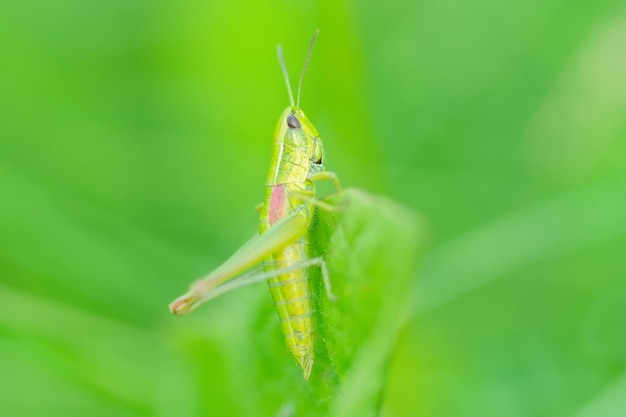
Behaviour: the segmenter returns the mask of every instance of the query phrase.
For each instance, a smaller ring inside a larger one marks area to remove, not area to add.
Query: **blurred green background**
[[[257,215],[253,208],[261,199],[275,121],[288,102],[275,54],[275,43],[282,43],[295,83],[313,29],[321,30],[304,86],[302,106],[325,139],[326,166],[339,174],[343,184],[385,194],[421,213],[431,224],[433,239],[427,260],[415,282],[411,313],[392,361],[382,407],[384,416],[626,416],[626,8],[623,1],[364,1],[166,2],[50,0],[0,3],[0,416],[161,416],[236,415],[251,389],[223,391],[227,369],[210,333],[227,334],[250,297],[270,298],[259,287],[208,305],[204,313],[184,322],[170,317],[166,305],[192,279],[218,264],[256,230]],[[203,330],[208,334],[201,345],[194,341]]]

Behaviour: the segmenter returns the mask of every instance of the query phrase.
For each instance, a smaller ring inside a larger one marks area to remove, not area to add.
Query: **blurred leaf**
[[[578,190],[518,211],[486,224],[435,249],[424,265],[423,278],[415,286],[415,314],[421,314],[448,302],[470,290],[487,284],[493,280],[511,275],[529,265],[584,249],[605,241],[626,236],[626,218],[623,214],[626,210],[626,184],[619,182]]]
[[[626,374],[624,374],[609,383],[607,387],[587,404],[575,413],[574,412],[573,417],[621,417],[626,409]]]
[[[0,366],[5,374],[23,376],[0,390],[0,415],[36,416],[69,415],[63,410],[74,409],[77,415],[115,415],[123,416],[150,415],[155,408],[154,392],[162,390],[161,401],[188,398],[188,383],[175,379],[178,372],[171,366],[178,363],[157,333],[137,328],[76,308],[8,288],[3,286],[0,290],[0,336],[10,335],[8,339],[0,338]],[[167,379],[158,378],[163,371],[168,371]]]

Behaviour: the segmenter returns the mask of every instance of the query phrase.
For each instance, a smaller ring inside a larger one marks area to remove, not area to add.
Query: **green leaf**
[[[323,238],[315,242],[322,248],[326,248],[325,256],[332,274],[335,291],[340,300],[336,305],[325,297],[317,298],[323,301],[319,319],[323,323],[321,327],[321,337],[324,341],[333,367],[342,383],[341,390],[332,401],[332,415],[351,416],[377,415],[385,379],[386,365],[407,307],[407,295],[421,251],[425,232],[414,215],[386,198],[371,195],[359,190],[349,190],[331,199],[332,203],[345,206],[339,215],[320,211],[319,221],[311,234]]]

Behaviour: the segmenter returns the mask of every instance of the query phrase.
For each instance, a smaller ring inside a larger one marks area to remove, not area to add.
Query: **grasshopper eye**
[[[287,125],[292,129],[299,129],[301,128],[301,124],[297,118],[292,114],[290,113],[287,118]]]

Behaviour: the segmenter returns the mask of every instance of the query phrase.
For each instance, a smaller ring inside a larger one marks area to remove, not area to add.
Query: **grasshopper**
[[[287,348],[303,371],[304,378],[309,379],[314,361],[314,328],[312,320],[312,305],[307,268],[313,266],[320,268],[327,294],[334,301],[328,271],[323,258],[309,258],[307,253],[308,235],[315,207],[332,211],[336,208],[316,198],[315,182],[319,180],[332,180],[336,187],[340,188],[337,176],[333,173],[325,170],[323,164],[323,146],[317,130],[300,108],[300,96],[304,77],[318,32],[316,31],[311,41],[298,85],[297,102],[294,99],[281,45],[277,45],[277,53],[287,88],[290,104],[282,113],[278,121],[273,138],[273,153],[267,177],[264,202],[259,206],[260,222],[259,234],[208,275],[194,282],[189,291],[169,304],[172,314],[182,315],[188,313],[202,303],[235,289],[254,282],[267,281],[280,321]],[[250,268],[262,262],[262,269],[245,273]]]

